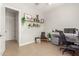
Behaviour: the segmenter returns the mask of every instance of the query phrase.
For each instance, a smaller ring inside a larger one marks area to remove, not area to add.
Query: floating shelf
[[[30,22],[39,23],[43,23],[45,22],[40,22],[28,20],[25,21]]]

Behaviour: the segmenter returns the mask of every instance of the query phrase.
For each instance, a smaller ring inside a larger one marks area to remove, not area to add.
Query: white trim
[[[5,49],[2,55],[3,56],[6,50],[6,46]]]
[[[20,10],[14,7],[11,6],[8,6],[8,5],[3,5],[5,9],[8,8],[18,12],[18,31],[19,31],[19,14],[20,14]],[[18,34],[18,36],[20,35]],[[6,19],[5,20],[6,20]],[[18,32],[19,33],[19,32]],[[19,38],[19,37],[18,37]],[[18,40],[19,40],[19,39]],[[18,41],[19,42],[19,41]],[[18,44],[19,44],[19,43]]]
[[[20,44],[19,47],[26,45],[33,43],[35,42],[33,41],[29,42],[28,42]]]
[[[14,7],[6,5],[2,5],[6,8],[8,8],[19,12],[20,10]]]

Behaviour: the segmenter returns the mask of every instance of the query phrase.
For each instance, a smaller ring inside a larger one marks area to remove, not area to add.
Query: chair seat
[[[62,47],[63,49],[70,50],[76,50],[74,48],[68,47]]]
[[[70,48],[72,48],[76,50],[79,50],[79,46],[75,45],[70,45]]]
[[[74,50],[79,50],[79,46],[73,45],[69,45],[71,46],[65,46],[60,48],[63,49]]]
[[[48,39],[41,39],[41,41],[48,41]]]

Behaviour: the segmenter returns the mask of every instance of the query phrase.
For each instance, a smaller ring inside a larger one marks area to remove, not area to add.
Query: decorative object
[[[32,24],[27,25],[30,27],[31,25]]]
[[[25,17],[25,12],[24,15],[21,19],[23,25],[24,24],[26,20]]]
[[[44,19],[41,19],[41,23],[44,23]]]
[[[44,19],[40,19],[39,21],[39,15],[35,15],[37,16],[34,18],[33,17],[29,18],[27,16],[28,21],[27,19],[27,22],[31,22],[40,23],[44,23]]]
[[[27,20],[31,20],[32,18],[32,16],[28,14],[24,15],[26,16]]]
[[[51,31],[54,32],[54,30]]]
[[[47,36],[49,37],[47,38],[51,38],[51,34],[49,32]]]
[[[36,15],[36,22],[40,21],[39,20],[39,15]]]
[[[33,20],[35,23],[35,18]]]

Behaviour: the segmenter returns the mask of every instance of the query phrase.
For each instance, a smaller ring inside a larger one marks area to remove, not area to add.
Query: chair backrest
[[[45,32],[41,32],[41,39],[45,39]]]
[[[66,38],[63,32],[64,31],[59,31],[59,35],[60,35],[59,39],[59,43],[65,45],[66,45],[67,41],[66,42]]]

